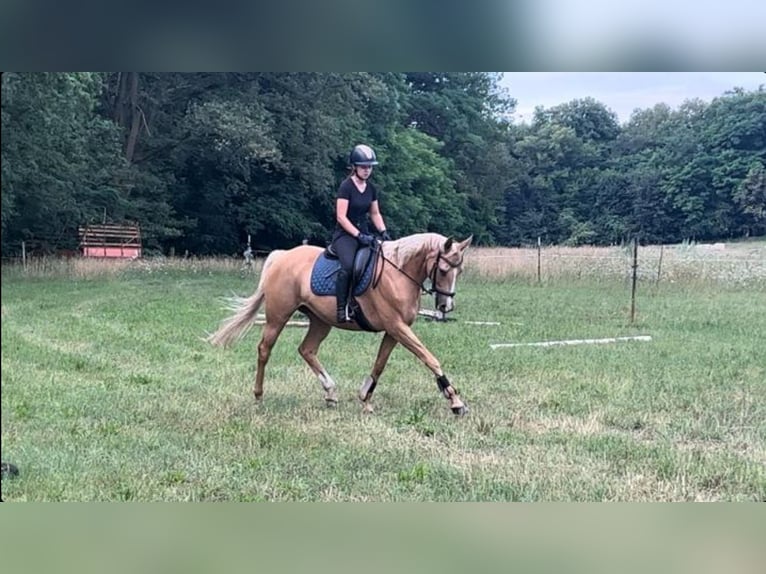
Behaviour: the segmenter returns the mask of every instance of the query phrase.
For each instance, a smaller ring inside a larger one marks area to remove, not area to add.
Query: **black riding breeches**
[[[358,246],[358,242],[355,238],[344,232],[336,235],[333,240],[333,247],[339,259],[342,269],[351,274],[355,256]]]

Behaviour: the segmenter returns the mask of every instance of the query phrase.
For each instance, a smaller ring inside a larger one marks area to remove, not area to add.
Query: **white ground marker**
[[[419,315],[423,316],[440,321],[445,320],[446,316],[443,312],[435,310],[425,309],[420,309],[418,312]]]
[[[447,318],[445,314],[440,311],[433,310],[427,309],[419,309],[418,315],[433,319],[437,321],[441,321],[452,320]],[[466,320],[462,322],[465,324],[480,325],[499,325],[502,323],[495,321],[478,321]],[[511,323],[516,324],[521,325],[521,323]]]
[[[645,335],[631,336],[596,339],[580,339],[568,340],[550,341],[526,343],[507,343],[489,344],[492,349],[533,346],[538,347],[563,346],[585,344],[601,344],[617,342],[632,341],[652,341],[651,336]]]
[[[284,325],[286,326],[309,327],[309,321],[297,320],[290,320]],[[257,314],[254,324],[261,325],[266,324],[266,320],[265,315],[261,314]]]

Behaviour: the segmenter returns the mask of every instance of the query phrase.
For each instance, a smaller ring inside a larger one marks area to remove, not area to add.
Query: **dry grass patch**
[[[665,246],[640,246],[638,253],[638,274],[641,279],[664,282],[697,281],[717,282],[735,285],[756,283],[766,281],[766,244],[759,242],[724,244],[688,244]],[[571,278],[592,278],[607,277],[628,279],[632,274],[633,251],[631,246],[598,247],[588,246],[575,247],[557,246],[545,246],[539,251],[540,277],[543,282]],[[538,279],[538,250],[534,248],[471,248],[466,259],[466,268],[477,275],[487,278],[514,278],[532,280]]]

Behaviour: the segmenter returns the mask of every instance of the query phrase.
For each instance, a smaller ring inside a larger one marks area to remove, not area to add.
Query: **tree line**
[[[138,221],[147,252],[189,252],[200,255],[241,253],[249,234],[254,249],[285,248],[307,240],[324,245],[334,225],[335,190],[347,171],[346,157],[353,144],[364,142],[374,147],[381,162],[372,177],[381,190],[381,209],[394,236],[426,231],[462,236],[472,233],[480,245],[519,245],[542,241],[559,244],[614,244],[636,237],[645,242],[678,242],[686,239],[715,240],[766,234],[766,91],[734,89],[708,103],[692,99],[674,110],[663,103],[635,112],[624,125],[605,105],[589,97],[546,109],[538,108],[529,124],[510,122],[516,101],[500,87],[500,73],[2,73],[2,256],[17,256],[22,241],[38,252],[77,249],[77,227],[86,223]]]

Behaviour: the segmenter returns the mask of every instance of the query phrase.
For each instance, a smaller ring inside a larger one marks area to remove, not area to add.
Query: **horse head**
[[[465,252],[472,242],[473,234],[465,240],[458,242],[448,237],[443,244],[439,246],[432,269],[429,275],[431,279],[431,289],[435,295],[435,304],[437,309],[444,313],[454,310],[454,298],[457,278],[462,271]]]

